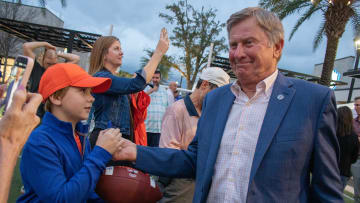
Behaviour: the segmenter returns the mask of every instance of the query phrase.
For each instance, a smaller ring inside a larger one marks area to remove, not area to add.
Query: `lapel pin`
[[[277,96],[278,101],[279,100],[283,100],[284,99],[284,95],[280,94]]]

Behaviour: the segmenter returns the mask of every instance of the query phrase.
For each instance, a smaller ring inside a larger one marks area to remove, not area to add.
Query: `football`
[[[100,177],[97,185],[95,190],[100,197],[107,202],[112,203],[154,203],[161,199],[162,197],[159,187],[151,176],[140,171],[130,167],[120,166],[111,166],[106,168],[106,169]]]

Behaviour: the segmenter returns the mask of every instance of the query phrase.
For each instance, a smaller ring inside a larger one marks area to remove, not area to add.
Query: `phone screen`
[[[21,84],[25,89],[26,87],[29,79],[34,63],[33,59],[29,57],[19,55],[15,60],[14,66],[11,68],[11,72],[8,80],[7,81],[7,86],[6,95],[1,107],[1,108],[4,112],[9,108],[13,98],[13,96],[15,92]]]

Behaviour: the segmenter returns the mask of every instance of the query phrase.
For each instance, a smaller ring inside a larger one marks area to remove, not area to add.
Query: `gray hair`
[[[242,21],[251,17],[255,17],[256,20],[258,24],[265,33],[269,39],[271,45],[277,44],[280,40],[284,39],[284,31],[283,26],[279,18],[273,13],[265,10],[265,9],[257,7],[248,7],[231,15],[229,19],[227,21],[227,30],[230,35],[230,31],[233,26]]]

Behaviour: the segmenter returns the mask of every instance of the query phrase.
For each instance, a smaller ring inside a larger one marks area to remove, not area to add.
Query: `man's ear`
[[[274,48],[274,55],[273,53],[275,59],[279,60],[281,56],[283,47],[284,47],[284,40],[282,39],[277,43],[275,44],[273,48]]]
[[[62,104],[62,99],[59,97],[55,97],[54,95],[50,95],[49,98],[52,104],[59,106]]]

